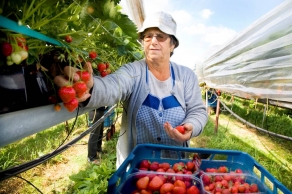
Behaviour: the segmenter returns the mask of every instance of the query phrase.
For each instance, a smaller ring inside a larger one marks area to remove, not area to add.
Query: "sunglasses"
[[[166,41],[169,36],[170,35],[164,34],[157,34],[155,35],[151,33],[147,34],[144,34],[142,39],[144,40],[142,41],[148,42],[152,41],[153,37],[155,37],[158,42],[162,42]]]

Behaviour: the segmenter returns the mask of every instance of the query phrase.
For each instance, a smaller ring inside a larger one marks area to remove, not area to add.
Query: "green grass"
[[[58,146],[62,144],[71,129],[73,123],[75,119],[68,120],[68,128],[65,123],[57,125],[43,131],[30,136],[1,148],[0,149],[0,171],[32,160],[40,157],[55,150]],[[83,131],[88,127],[86,122],[85,115],[80,115],[77,120],[76,125],[68,140],[69,140]],[[53,162],[59,157],[55,157],[55,158],[49,161]]]

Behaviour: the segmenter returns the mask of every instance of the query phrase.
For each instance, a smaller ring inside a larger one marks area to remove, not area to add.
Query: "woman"
[[[170,61],[170,58],[174,50],[179,44],[176,34],[176,23],[169,13],[159,12],[152,15],[145,20],[142,28],[138,31],[145,54],[145,59],[131,63],[123,65],[118,71],[103,78],[97,77],[93,77],[87,85],[91,90],[78,100],[83,103],[88,107],[94,107],[109,106],[122,101],[125,108],[123,114],[120,135],[117,145],[117,168],[125,160],[133,148],[138,144],[147,143],[162,144],[174,146],[187,146],[190,138],[197,136],[201,133],[208,119],[208,116],[202,100],[201,93],[197,78],[192,70],[184,66],[182,66]],[[63,76],[56,76],[55,82],[58,86],[62,86],[66,83]],[[184,135],[173,128],[179,125],[183,125],[185,130]],[[77,81],[79,78],[76,73],[73,79]],[[69,67],[66,67],[64,71],[70,73]],[[87,70],[92,71],[90,66]]]

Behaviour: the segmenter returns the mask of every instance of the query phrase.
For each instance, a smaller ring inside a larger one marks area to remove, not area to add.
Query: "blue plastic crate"
[[[104,127],[109,127],[113,124],[115,117],[115,111],[113,111],[106,119],[105,117],[104,123]]]
[[[210,157],[207,159],[203,159],[202,162],[201,168],[213,167],[217,167],[223,164],[232,169],[240,167],[247,173],[258,176],[260,181],[264,183],[269,182],[269,188],[267,193],[274,194],[280,193],[287,194],[291,194],[292,192],[290,191],[281,183],[274,177],[262,166],[257,162],[248,154],[244,152],[237,151],[231,150],[220,150],[212,149],[194,148],[180,147],[168,146],[156,144],[140,144],[135,147],[123,163],[111,177],[108,182],[108,193],[115,194],[118,190],[123,182],[125,182],[130,174],[135,173],[138,171],[137,167],[142,160],[146,159],[150,161],[156,161],[160,162],[164,161],[172,164],[178,161],[183,161],[190,160],[191,156],[195,153],[199,153],[210,154]],[[214,159],[219,157],[221,160]]]

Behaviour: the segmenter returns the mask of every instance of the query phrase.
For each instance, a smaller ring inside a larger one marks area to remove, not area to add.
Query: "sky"
[[[171,58],[172,61],[190,68],[195,69],[196,64],[203,62],[210,52],[215,50],[221,45],[226,44],[237,35],[276,7],[286,1],[284,0],[143,0],[144,9],[146,17],[151,14],[160,11],[166,12],[172,15],[177,24],[177,31],[176,36],[179,40],[180,44],[174,51],[174,54]],[[129,7],[126,2],[128,0],[121,0],[122,11],[132,19],[129,13]]]

